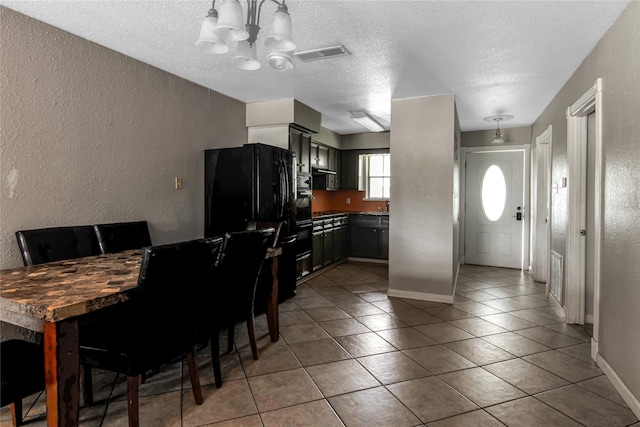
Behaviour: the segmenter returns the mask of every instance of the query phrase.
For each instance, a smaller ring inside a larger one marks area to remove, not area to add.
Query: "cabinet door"
[[[324,232],[323,241],[323,265],[325,266],[331,264],[334,260],[333,248],[334,232],[333,230],[329,230]]]
[[[339,151],[336,149],[332,148],[328,148],[328,169],[334,171],[339,172]]]
[[[355,257],[372,258],[379,258],[379,236],[378,227],[366,226],[351,223],[351,236],[350,255]]]
[[[311,139],[310,135],[302,133],[300,139],[300,158],[302,159],[302,163],[301,168],[298,172],[311,174]]]
[[[344,228],[340,227],[335,229],[333,233],[333,251],[334,261],[338,261],[344,258],[344,254],[342,248],[342,236],[344,232]]]
[[[323,266],[323,256],[324,252],[323,241],[323,232],[313,233],[312,240],[312,259],[313,271],[317,270]]]
[[[353,151],[341,151],[340,172],[339,176],[340,180],[340,189],[357,190],[358,186],[358,153]]]
[[[329,169],[328,165],[329,153],[328,147],[320,145],[316,145],[317,151],[317,167],[320,169]]]
[[[389,259],[389,231],[388,227],[380,227],[380,242],[379,257],[383,259]]]

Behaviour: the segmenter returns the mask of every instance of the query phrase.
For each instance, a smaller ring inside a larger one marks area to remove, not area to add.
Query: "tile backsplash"
[[[340,190],[336,191],[320,190],[313,190],[312,212],[335,211],[352,211],[356,212],[369,211],[378,211],[379,209],[386,210],[386,201],[364,201],[365,195],[365,191],[349,190]],[[347,199],[350,199],[350,203],[347,205]]]

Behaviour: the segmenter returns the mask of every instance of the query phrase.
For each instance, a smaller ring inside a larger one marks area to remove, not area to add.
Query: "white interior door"
[[[522,269],[522,250],[524,203],[524,151],[510,151],[508,152],[489,152],[467,153],[466,162],[465,262],[472,264]]]

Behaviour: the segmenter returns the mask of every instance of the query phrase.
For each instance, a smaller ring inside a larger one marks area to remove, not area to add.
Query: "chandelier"
[[[266,0],[246,0],[248,9],[245,22],[243,9],[238,0],[223,0],[219,7],[219,13],[215,8],[215,0],[213,0],[212,6],[202,24],[199,37],[195,45],[207,53],[222,54],[229,52],[231,43],[238,42],[233,63],[235,67],[244,70],[258,70],[261,66],[257,53],[257,40],[260,29],[259,22],[262,7]],[[262,45],[268,50],[267,61],[272,68],[279,70],[289,70],[293,68],[293,51],[296,47],[292,39],[292,22],[285,1],[269,0],[278,5],[277,9],[267,29]]]
[[[500,121],[505,121],[510,120],[514,117],[510,115],[495,115],[489,116],[483,119],[488,122],[494,121],[497,125],[496,131],[494,137],[491,141],[492,144],[502,144],[506,142],[501,132],[499,125]]]

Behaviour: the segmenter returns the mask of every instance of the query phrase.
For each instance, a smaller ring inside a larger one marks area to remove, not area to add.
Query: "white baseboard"
[[[454,300],[453,294],[451,295],[436,294],[419,292],[398,290],[394,289],[388,289],[388,295],[392,297],[404,298],[411,299],[444,303],[453,304]]]
[[[557,315],[566,321],[566,312],[565,307],[562,306],[554,296],[553,294],[549,293],[548,294],[548,299],[551,303]]]
[[[456,267],[456,271],[453,284],[453,288],[452,297],[455,298],[456,289],[457,285],[457,281],[460,267],[460,263],[459,261]]]
[[[637,397],[632,394],[632,393],[604,358],[598,353],[596,362],[614,387],[635,415],[640,419],[640,402]]]
[[[599,345],[598,341],[595,340],[594,337],[591,337],[591,358],[592,360],[597,362],[597,358],[599,351]]]

